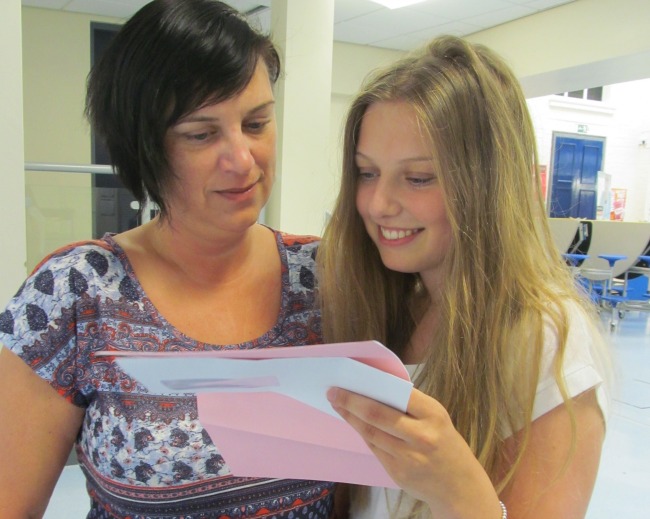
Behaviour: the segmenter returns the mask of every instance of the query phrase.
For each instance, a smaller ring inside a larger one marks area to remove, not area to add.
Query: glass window
[[[587,99],[597,101],[602,101],[603,92],[603,88],[602,86],[600,87],[595,87],[587,89]]]

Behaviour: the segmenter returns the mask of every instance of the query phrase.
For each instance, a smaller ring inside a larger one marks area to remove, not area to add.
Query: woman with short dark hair
[[[194,395],[153,395],[98,351],[187,351],[307,345],[321,342],[319,313],[314,309],[314,237],[286,235],[256,223],[274,182],[276,133],[273,86],[280,72],[278,54],[269,39],[253,30],[236,10],[214,0],[155,0],[141,9],[124,25],[89,76],[86,112],[97,132],[105,141],[115,170],[142,206],[150,198],[161,210],[153,220],[126,232],[64,247],[43,259],[0,316],[0,400],[0,517],[41,517],[73,443],[88,484],[91,518],[329,517],[333,483],[310,481],[241,478],[233,476],[219,449],[219,438],[210,438],[198,419]]]

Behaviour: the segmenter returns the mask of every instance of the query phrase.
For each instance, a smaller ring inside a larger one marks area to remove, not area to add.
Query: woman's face
[[[250,82],[242,92],[233,98],[200,108],[181,119],[166,132],[165,145],[169,163],[174,176],[168,203],[170,216],[175,224],[182,222],[194,229],[221,230],[231,232],[242,232],[256,222],[262,208],[269,198],[275,175],[276,122],[274,112],[274,98],[266,66],[260,61]]]
[[[450,245],[451,234],[442,191],[435,172],[431,146],[427,145],[419,130],[415,110],[406,102],[378,102],[368,108],[362,120],[356,152],[356,163],[359,175],[357,187],[356,206],[369,235],[377,247],[385,266],[391,270],[407,273],[420,273],[425,284],[430,290],[439,285],[441,265]]]

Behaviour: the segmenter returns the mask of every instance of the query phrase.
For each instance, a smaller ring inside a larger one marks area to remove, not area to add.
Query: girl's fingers
[[[408,426],[411,419],[407,414],[371,399],[355,393],[338,388],[331,388],[328,392],[328,398],[334,409],[368,442],[381,447],[383,449],[391,450],[399,447],[399,443],[405,441],[408,437]]]

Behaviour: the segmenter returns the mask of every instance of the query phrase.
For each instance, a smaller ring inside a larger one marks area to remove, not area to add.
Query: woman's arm
[[[499,499],[488,476],[464,440],[454,427],[445,409],[434,399],[414,389],[405,414],[375,401],[337,388],[329,392],[330,400],[334,407],[361,435],[396,483],[410,495],[427,503],[436,518],[457,519],[468,518],[500,519],[502,515]],[[575,410],[578,427],[575,453],[567,465],[571,442],[570,421],[566,406],[562,405],[536,420],[532,425],[531,438],[523,460],[512,483],[501,497],[508,507],[508,519],[546,519],[553,517],[576,519],[584,517],[595,481],[604,434],[603,418],[592,390],[576,398]],[[506,441],[506,449],[512,452],[518,437]]]
[[[0,517],[21,519],[43,516],[49,499],[81,426],[84,411],[66,401],[45,381],[40,378],[18,357],[6,348],[0,349]]]

